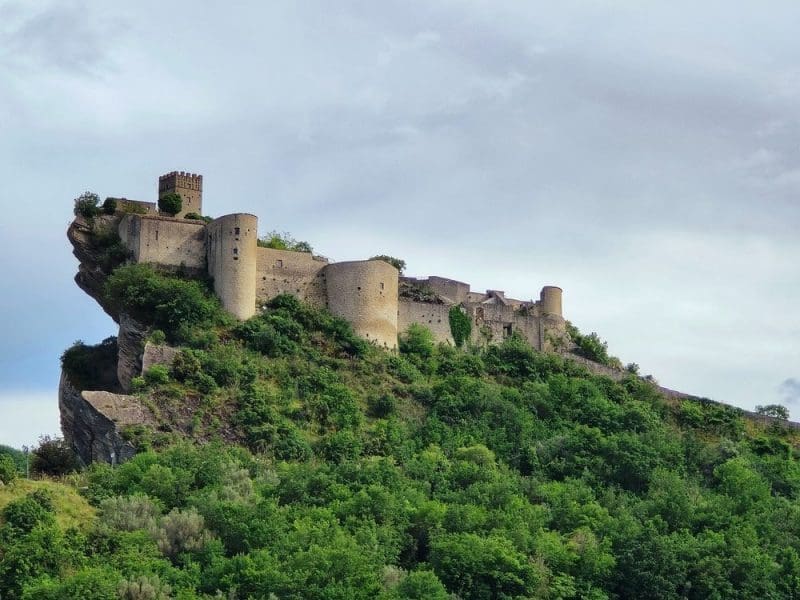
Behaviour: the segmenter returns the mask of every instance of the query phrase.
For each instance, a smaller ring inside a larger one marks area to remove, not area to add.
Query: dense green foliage
[[[286,250],[310,253],[314,251],[312,247],[308,242],[295,240],[290,233],[285,232],[272,231],[257,240],[257,246],[262,247],[280,250]]]
[[[179,193],[170,192],[158,198],[158,208],[160,212],[168,215],[173,216],[181,212],[182,208],[182,199]]]
[[[588,359],[604,365],[619,368],[622,366],[620,360],[616,357],[609,355],[608,350],[608,344],[599,337],[597,333],[593,332],[587,335],[582,333],[571,323],[567,320],[567,331],[575,346],[575,353]]]
[[[118,349],[116,337],[109,337],[96,346],[89,346],[79,339],[61,355],[61,364],[62,368],[77,389],[106,389],[113,388],[114,384]]]
[[[169,340],[189,342],[193,339],[190,333],[204,331],[208,334],[214,334],[209,329],[228,320],[219,303],[204,283],[196,280],[187,280],[179,277],[158,272],[147,264],[133,264],[117,268],[107,281],[105,290],[106,298],[118,311],[128,313],[141,322],[159,329],[164,332]]]
[[[449,324],[451,333],[456,346],[460,348],[470,339],[472,328],[472,323],[471,319],[460,306],[452,306],[449,310]]]
[[[377,255],[372,257],[368,260],[378,260],[386,262],[392,265],[399,271],[400,275],[403,275],[406,267],[406,262],[403,260],[392,256],[386,255]]]
[[[74,207],[73,211],[75,216],[81,216],[87,219],[92,219],[99,214],[100,210],[98,206],[99,200],[99,196],[95,193],[88,191],[74,199]]]
[[[778,427],[762,428],[744,420],[740,411],[702,400],[668,404],[649,383],[631,375],[619,382],[596,376],[556,356],[536,353],[517,335],[489,348],[463,350],[434,343],[429,330],[417,325],[401,336],[399,354],[387,353],[355,337],[348,323],[282,295],[255,318],[236,325],[219,320],[218,306],[207,313],[197,308],[212,300],[202,285],[124,266],[109,283],[110,295],[130,311],[152,312],[151,323],[188,339],[170,369],[151,368],[142,380],[165,437],[140,435],[143,452],[118,468],[94,464],[78,483],[99,514],[80,531],[59,528],[45,498],[25,497],[5,507],[0,528],[0,586],[6,598],[191,598],[372,599],[618,599],[796,598],[800,592],[800,468],[792,434]],[[177,296],[185,298],[189,317],[167,306]]]
[[[116,212],[117,206],[117,199],[112,197],[107,197],[104,201],[102,207],[104,214],[112,215]]]

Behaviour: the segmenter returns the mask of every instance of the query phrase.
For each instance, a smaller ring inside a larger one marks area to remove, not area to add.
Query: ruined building
[[[472,338],[475,343],[490,343],[519,332],[537,349],[547,350],[559,345],[565,334],[565,323],[562,313],[562,290],[554,286],[543,286],[538,301],[523,301],[507,298],[502,291],[492,290],[481,293],[471,291],[469,284],[435,276],[422,279],[402,277],[394,266],[379,260],[332,262],[309,253],[258,247],[258,217],[241,213],[222,216],[209,222],[187,217],[202,214],[202,176],[183,172],[173,172],[159,177],[158,192],[160,197],[173,192],[181,195],[184,209],[173,218],[158,214],[156,203],[118,199],[118,209],[126,213],[119,224],[119,234],[135,261],[208,274],[213,279],[215,291],[225,308],[241,320],[255,315],[259,306],[279,294],[290,293],[313,305],[326,307],[333,313],[348,320],[359,335],[384,347],[396,348],[398,335],[416,322],[430,329],[438,341],[453,342],[449,321],[450,307],[459,306],[472,320]]]

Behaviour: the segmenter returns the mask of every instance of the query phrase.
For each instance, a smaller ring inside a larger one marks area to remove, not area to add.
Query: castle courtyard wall
[[[314,306],[325,307],[327,302],[326,279],[324,268],[328,264],[326,260],[315,257],[310,253],[258,247],[256,253],[256,295],[258,302],[263,303],[283,293],[292,294]]]
[[[155,216],[127,214],[121,219],[118,230],[121,239],[133,254],[133,261],[143,263],[155,263],[166,266],[187,268],[206,271],[205,227],[203,223]]]

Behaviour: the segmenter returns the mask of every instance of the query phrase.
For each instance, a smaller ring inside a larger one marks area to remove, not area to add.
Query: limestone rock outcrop
[[[72,385],[67,376],[62,373],[59,388],[59,403],[62,430],[66,441],[74,448],[80,459],[85,464],[97,461],[115,464],[130,459],[136,451],[133,445],[122,436],[122,428],[132,425],[145,425],[154,426],[156,421],[150,410],[135,396],[124,395],[101,391],[79,391]]]
[[[135,320],[125,313],[120,313],[119,318],[119,331],[117,340],[118,350],[117,376],[122,390],[128,393],[131,389],[131,379],[142,374],[142,361],[146,338],[149,333],[149,329]]]

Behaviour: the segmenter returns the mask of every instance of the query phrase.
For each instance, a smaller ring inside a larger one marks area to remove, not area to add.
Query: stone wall
[[[204,223],[196,221],[143,215],[127,214],[121,220],[118,231],[121,239],[131,251],[135,262],[144,263],[152,263],[172,267],[183,267],[193,270],[206,270],[206,261],[205,230]]]
[[[221,301],[224,308],[243,321],[253,316],[256,310],[256,286],[258,221],[256,216],[248,214],[234,214],[220,217],[207,225],[207,244],[208,272],[214,281],[214,289]]]
[[[326,306],[327,297],[324,267],[328,264],[327,260],[315,257],[310,253],[257,247],[256,296],[258,301],[263,303],[276,296],[285,293],[292,294],[313,305],[320,307]]]
[[[449,323],[449,313],[450,305],[422,302],[400,298],[398,305],[398,333],[406,331],[411,324],[416,323],[423,325],[432,332],[436,341],[445,343],[454,344]]]
[[[349,321],[358,335],[387,348],[396,348],[398,328],[398,292],[399,272],[395,267],[381,260],[346,262],[330,264],[325,268],[326,286],[329,308],[332,313]]]

